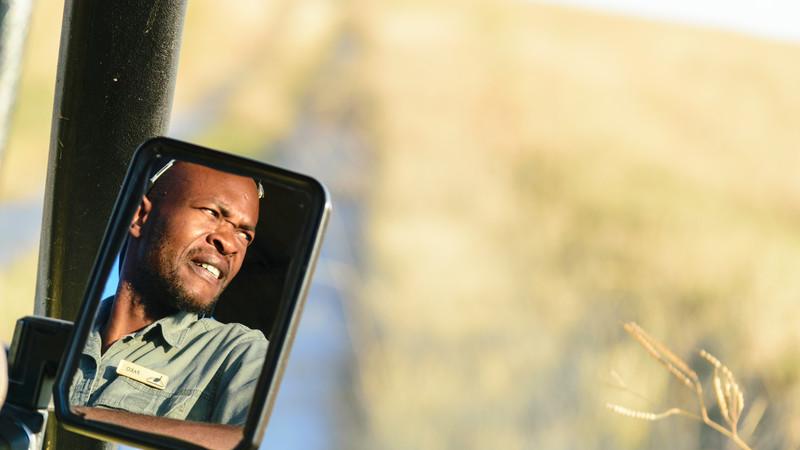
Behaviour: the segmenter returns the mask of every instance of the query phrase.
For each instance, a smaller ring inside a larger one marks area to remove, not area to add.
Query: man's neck
[[[165,316],[155,317],[146,307],[140,294],[134,290],[129,282],[122,281],[114,298],[109,316],[105,324],[101,330],[101,354],[103,353],[118,340],[127,335],[133,333],[146,327]]]

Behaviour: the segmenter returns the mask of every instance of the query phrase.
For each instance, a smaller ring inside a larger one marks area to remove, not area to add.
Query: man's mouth
[[[220,269],[213,265],[208,263],[199,263],[195,262],[195,266],[196,265],[204,269],[214,276],[214,278],[219,279],[221,278],[221,273],[222,273]]]
[[[215,255],[207,253],[196,252],[195,254],[189,256],[190,263],[197,275],[209,282],[216,285],[226,279],[230,268],[229,262]]]

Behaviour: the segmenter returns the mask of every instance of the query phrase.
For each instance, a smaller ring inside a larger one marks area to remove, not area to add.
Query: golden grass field
[[[698,423],[678,416],[649,423],[611,413],[607,401],[650,412],[694,405],[692,396],[623,332],[622,324],[632,319],[668,345],[706,380],[711,368],[696,353],[705,348],[733,371],[745,395],[740,434],[755,449],[792,449],[800,446],[800,366],[796,348],[800,335],[800,184],[796,173],[800,157],[800,46],[731,33],[516,1],[439,1],[334,2],[301,0],[273,5],[254,2],[226,9],[225,23],[240,33],[208,33],[218,13],[189,6],[176,99],[176,117],[186,114],[217,86],[236,81],[218,119],[193,141],[249,154],[286,134],[294,122],[298,100],[343,20],[356,29],[361,56],[352,80],[370,106],[361,126],[374,152],[371,195],[367,205],[365,282],[348,307],[356,356],[351,392],[360,425],[342,444],[343,448],[420,449],[619,449],[732,448],[724,438]],[[10,152],[0,168],[0,200],[23,197],[43,186],[55,60],[58,16],[37,3]],[[0,273],[1,316],[20,316],[24,303],[9,303],[8,298],[32,299],[35,253]],[[9,321],[3,320],[0,337],[9,338]]]
[[[800,364],[796,364],[800,284],[795,270],[800,260],[800,185],[797,181],[800,104],[800,47],[726,33],[517,2],[387,2],[364,5],[365,70],[378,112],[373,126],[379,163],[369,231],[369,281],[357,305],[364,331],[359,339],[361,398],[369,426],[364,448],[701,448],[726,448],[713,433],[690,421],[637,422],[607,412],[607,400],[656,410],[691,401],[649,357],[623,336],[622,322],[636,320],[687,359],[702,346],[722,359],[742,380],[747,406],[754,432],[745,439],[758,448],[795,448],[799,445],[798,418]],[[616,370],[631,388],[650,397],[646,402],[616,388],[610,371]]]

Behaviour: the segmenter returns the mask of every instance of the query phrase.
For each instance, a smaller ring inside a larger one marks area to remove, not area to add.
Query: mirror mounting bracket
[[[52,389],[57,369],[73,327],[72,322],[58,319],[36,316],[26,316],[17,321],[9,353],[9,388],[6,402],[26,410],[37,410],[46,409],[52,396]]]
[[[2,448],[19,449],[38,448],[42,432],[48,416],[46,410],[52,397],[52,390],[58,366],[63,354],[73,327],[72,322],[39,316],[26,316],[17,321],[8,357],[9,373],[7,398],[0,411],[0,443]]]

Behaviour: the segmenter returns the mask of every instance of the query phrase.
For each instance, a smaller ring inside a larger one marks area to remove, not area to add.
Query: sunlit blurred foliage
[[[340,24],[340,12],[331,0],[273,1],[248,0],[223,4],[212,2],[189,5],[184,34],[172,127],[174,133],[205,145],[254,156],[291,130],[297,112],[301,92],[325,53],[330,50],[331,41]]]
[[[9,132],[9,140],[3,159],[0,163],[0,201],[5,201],[30,197],[43,191],[51,122],[60,30],[63,11],[63,6],[57,3],[35,2],[24,54],[22,71],[18,87],[17,98]]]
[[[49,2],[36,2],[33,10],[18,89],[17,99],[9,130],[9,139],[0,164],[0,209],[4,202],[41,202],[45,180],[58,50],[59,33],[62,15],[62,5]],[[29,250],[8,262],[6,255],[0,259],[0,342],[10,342],[16,318],[33,313],[35,276],[37,259],[36,241]],[[30,230],[11,230],[7,232],[21,234]],[[1,253],[9,250],[0,248]]]
[[[377,111],[374,124],[380,157],[372,209],[370,280],[359,307],[360,382],[369,430],[364,448],[724,448],[724,440],[685,418],[649,423],[613,415],[603,408],[607,400],[657,412],[676,405],[693,408],[692,397],[622,333],[621,322],[634,319],[701,368],[693,350],[705,347],[722,358],[742,379],[747,403],[768,405],[748,440],[759,449],[797,447],[798,366],[794,354],[798,341],[800,283],[795,273],[800,261],[800,185],[797,181],[800,104],[800,47],[731,34],[518,2],[476,1],[468,2],[363,2],[367,71]],[[615,370],[630,388],[620,390],[610,371]]]

